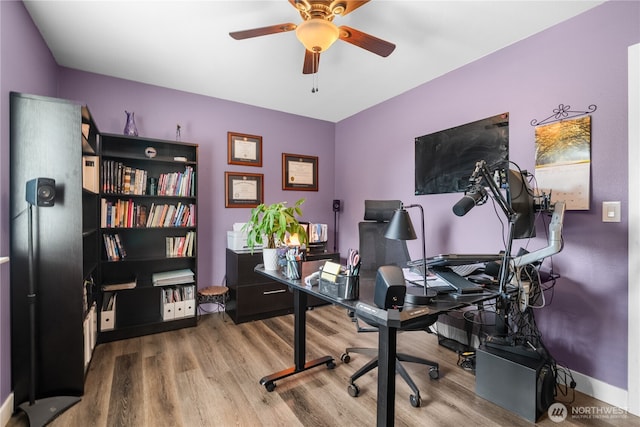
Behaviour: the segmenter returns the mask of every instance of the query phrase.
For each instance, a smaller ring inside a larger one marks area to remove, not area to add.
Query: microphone
[[[468,192],[465,192],[465,194],[453,207],[453,211],[455,215],[459,216],[463,216],[471,210],[475,206],[483,203],[487,196],[486,189],[479,184],[475,184]]]

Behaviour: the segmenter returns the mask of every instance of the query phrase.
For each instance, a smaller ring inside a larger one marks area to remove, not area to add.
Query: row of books
[[[117,234],[104,234],[103,238],[108,261],[117,261],[126,258],[126,252],[122,244],[120,236],[116,233]]]
[[[186,166],[184,172],[177,172],[161,174],[158,180],[157,187],[157,195],[166,196],[172,196],[193,197],[195,194],[195,173],[192,166]]]
[[[157,205],[153,203],[149,211],[149,218],[147,218],[147,227],[195,227],[196,223],[196,206],[192,203],[187,205],[180,202],[176,205]]]
[[[186,236],[172,237],[166,237],[166,257],[190,257],[194,256],[195,240],[195,231],[189,231]]]
[[[173,172],[160,174],[158,178],[148,177],[148,171],[143,169],[127,166],[122,162],[114,160],[103,160],[102,164],[101,187],[104,193],[114,194],[137,195],[151,195],[170,196],[191,197],[195,197],[195,172],[192,166],[186,166],[184,172]]]
[[[105,228],[124,227],[122,228],[146,227],[148,217],[147,206],[137,203],[132,200],[121,200],[111,201],[103,198],[101,201],[101,227]]]
[[[150,208],[131,199],[127,200],[121,199],[114,201],[103,198],[101,201],[101,228],[115,228],[158,227],[190,227],[195,226],[196,222],[195,217],[195,204],[184,204],[180,202],[175,205],[165,204],[158,204],[152,203]]]
[[[195,204],[184,204],[180,202],[176,205],[160,204],[156,205],[155,203],[151,206],[147,220],[146,227],[192,227],[196,225],[195,212]]]
[[[102,188],[105,193],[126,194],[139,195],[150,194],[147,190],[148,173],[146,170],[130,167],[121,162],[113,160],[103,160],[102,166]]]

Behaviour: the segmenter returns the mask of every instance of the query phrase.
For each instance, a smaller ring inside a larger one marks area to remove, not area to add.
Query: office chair
[[[401,208],[401,201],[395,200],[365,200],[365,208],[364,221],[359,223],[359,234],[360,274],[375,277],[378,267],[385,265],[395,265],[401,267],[405,267],[410,258],[405,241],[386,239],[384,235],[388,224],[395,210]],[[410,397],[410,402],[413,407],[419,407],[421,403],[419,389],[400,362],[406,362],[417,363],[430,366],[429,373],[430,378],[435,379],[439,378],[439,365],[435,362],[402,353],[396,353],[396,370],[409,386],[413,393]],[[348,347],[340,358],[345,364],[350,362],[350,352],[375,356],[351,376],[348,391],[352,397],[358,397],[359,389],[355,382],[359,378],[378,366],[377,348]],[[378,330],[374,327],[361,328],[357,317],[353,317],[358,332],[371,332]],[[437,320],[437,316],[433,316],[432,322],[423,329],[416,329],[424,332],[432,324]],[[349,316],[356,316],[352,311]]]

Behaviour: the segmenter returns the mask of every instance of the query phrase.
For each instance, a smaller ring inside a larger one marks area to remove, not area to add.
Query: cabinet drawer
[[[234,251],[230,249],[227,249],[226,260],[226,271],[228,284],[232,286],[241,285],[247,285],[264,282],[265,278],[262,276],[254,272],[255,266],[263,262],[262,252],[259,251],[252,254],[246,251]]]
[[[286,286],[280,284],[275,282],[264,283],[246,286],[240,286],[236,288],[236,299],[237,309],[243,316],[248,315],[291,309],[293,308],[293,295]]]

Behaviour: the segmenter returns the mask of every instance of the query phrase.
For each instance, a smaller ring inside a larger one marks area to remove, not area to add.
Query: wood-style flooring
[[[336,369],[327,369],[324,365],[277,382],[274,392],[268,392],[258,381],[264,376],[291,366],[293,362],[293,315],[236,325],[225,315],[213,314],[202,316],[197,327],[104,344],[97,346],[86,379],[85,394],[80,402],[56,418],[50,425],[63,427],[110,426],[250,426],[373,426],[376,422],[376,370],[359,379],[360,395],[355,398],[348,394],[349,375],[368,360],[367,356],[352,353],[349,365],[339,360],[346,346],[376,346],[377,333],[357,333],[344,309],[325,305],[307,313],[307,360],[330,354],[336,358]],[[477,396],[473,372],[458,367],[455,353],[439,345],[436,336],[422,332],[404,332],[398,336],[398,350],[435,360],[440,363],[440,379],[429,380],[428,367],[406,363],[406,367],[421,390],[422,404],[419,408],[412,407],[409,401],[410,389],[398,375],[396,385],[395,426],[530,426],[534,424]],[[569,417],[561,423],[555,423],[544,414],[538,422],[539,426],[640,426],[640,418],[624,413],[615,417]],[[606,404],[576,392],[574,407],[609,408]],[[8,427],[29,425],[26,416],[18,412],[9,422]]]

